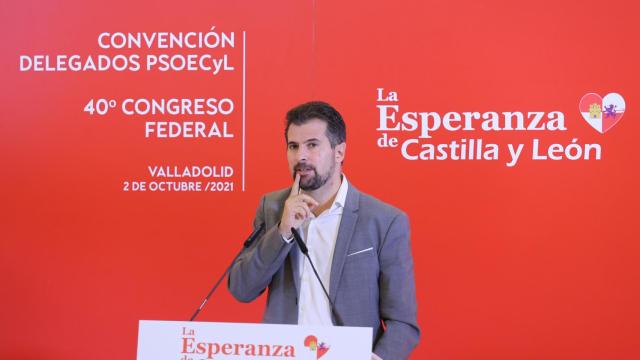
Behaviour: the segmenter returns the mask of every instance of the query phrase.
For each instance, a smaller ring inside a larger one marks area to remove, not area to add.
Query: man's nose
[[[298,161],[307,160],[308,158],[308,153],[307,149],[303,146],[302,146],[300,147],[299,147],[297,152],[296,153],[296,157]]]

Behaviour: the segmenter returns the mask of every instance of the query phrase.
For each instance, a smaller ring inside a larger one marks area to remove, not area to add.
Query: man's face
[[[302,190],[309,191],[317,190],[327,183],[332,177],[339,177],[340,173],[337,169],[341,169],[340,165],[344,157],[344,143],[332,148],[326,133],[327,123],[318,119],[312,119],[301,125],[290,124],[287,134],[288,141],[287,146],[287,156],[290,170],[294,179],[298,172],[300,175],[300,187]]]

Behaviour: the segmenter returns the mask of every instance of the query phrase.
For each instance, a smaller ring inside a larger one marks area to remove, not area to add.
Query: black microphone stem
[[[308,249],[306,245],[302,240],[300,235],[296,229],[292,227],[291,230],[293,236],[301,251],[308,259],[314,273],[321,286],[323,291],[328,299],[330,305],[331,311],[336,319],[337,326],[338,324],[339,326],[342,322],[340,317],[335,309],[333,302],[330,297],[328,292],[325,287],[308,253]]]

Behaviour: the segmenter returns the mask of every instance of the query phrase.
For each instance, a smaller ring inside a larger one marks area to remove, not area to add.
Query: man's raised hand
[[[296,176],[289,195],[284,205],[283,215],[282,216],[279,227],[279,231],[282,236],[289,238],[292,236],[291,232],[291,228],[299,228],[306,219],[311,216],[311,211],[318,206],[318,202],[310,196],[305,194],[300,193],[300,174],[296,172]]]

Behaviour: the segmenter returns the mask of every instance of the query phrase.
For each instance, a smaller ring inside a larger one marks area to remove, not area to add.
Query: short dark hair
[[[286,116],[285,138],[288,142],[288,130],[291,124],[298,125],[302,125],[312,119],[319,119],[327,123],[327,127],[326,134],[330,142],[332,148],[346,141],[346,126],[342,117],[338,111],[328,103],[320,101],[311,101],[297,106],[288,111]]]

